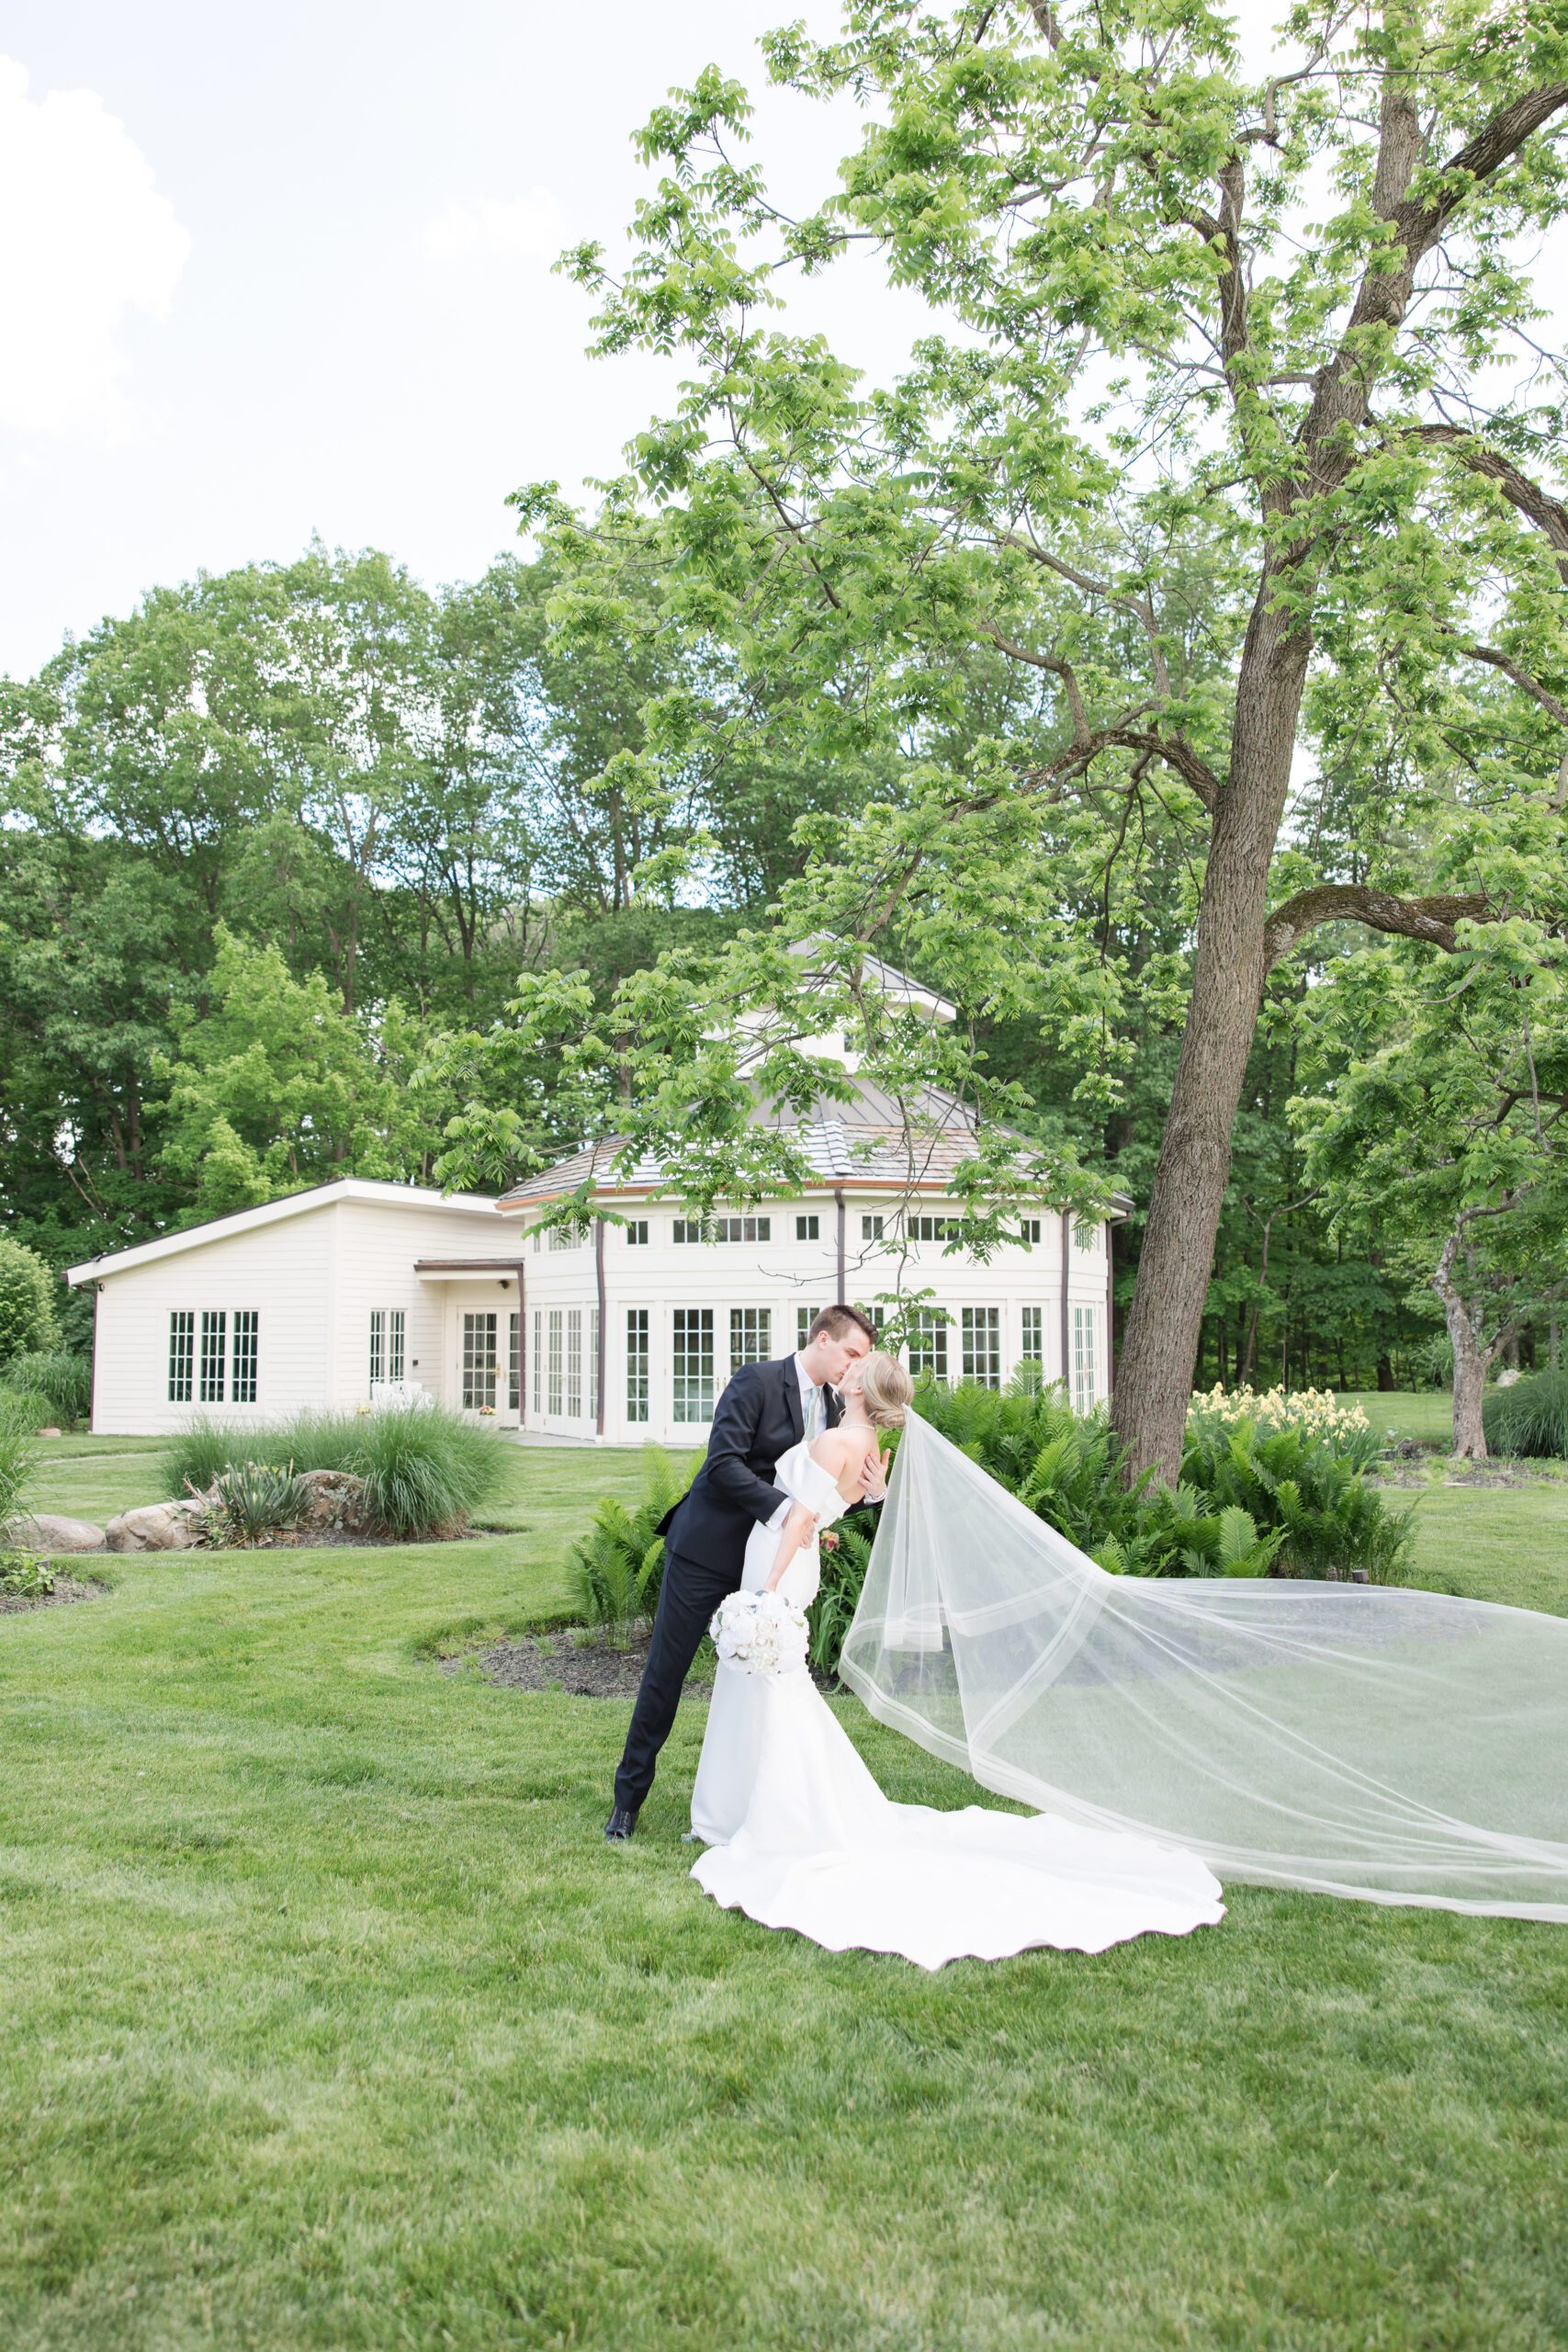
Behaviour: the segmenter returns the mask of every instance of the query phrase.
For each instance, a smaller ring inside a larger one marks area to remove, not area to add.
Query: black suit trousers
[[[649,1649],[615,1785],[615,1804],[634,1811],[641,1806],[651,1786],[658,1757],[674,1723],[682,1687],[713,1613],[727,1595],[737,1589],[743,1555],[728,1569],[705,1566],[674,1551],[667,1554]]]

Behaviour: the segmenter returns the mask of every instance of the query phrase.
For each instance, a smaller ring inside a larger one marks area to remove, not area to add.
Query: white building
[[[495,1201],[349,1178],[199,1225],[69,1270],[72,1283],[96,1287],[93,1428],[103,1432],[148,1435],[183,1428],[196,1412],[243,1423],[311,1407],[349,1409],[368,1401],[372,1381],[407,1381],[457,1402],[466,1306],[484,1297],[491,1332],[514,1327],[522,1271],[516,1225],[498,1221]]]
[[[1017,1220],[1018,1238],[981,1264],[943,1246],[957,1208],[951,1178],[973,1148],[971,1115],[949,1098],[927,1102],[914,1155],[898,1107],[859,1074],[846,1039],[823,1037],[811,1049],[840,1060],[854,1084],[852,1102],[819,1105],[798,1136],[814,1177],[800,1194],[716,1213],[705,1226],[660,1198],[657,1167],[615,1174],[615,1142],[603,1142],[523,1182],[498,1203],[349,1178],[71,1269],[70,1281],[97,1287],[94,1429],[120,1434],[167,1431],[198,1412],[242,1421],[312,1406],[356,1408],[381,1382],[410,1382],[456,1408],[555,1439],[700,1445],[723,1385],[738,1364],[791,1351],[821,1306],[894,1292],[934,1294],[907,1355],[912,1369],[1002,1385],[1030,1358],[1083,1409],[1106,1397],[1111,1381],[1110,1225],[1083,1225],[1043,1202]],[[605,1214],[584,1228],[542,1227],[540,1216],[588,1182]],[[885,969],[882,982],[932,1018],[951,1018],[952,1007]]]

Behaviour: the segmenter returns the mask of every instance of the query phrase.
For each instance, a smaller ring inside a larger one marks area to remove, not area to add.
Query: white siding
[[[647,1216],[649,1243],[632,1244],[621,1226],[605,1227],[606,1343],[604,1438],[609,1442],[651,1442],[685,1449],[705,1443],[707,1426],[672,1419],[672,1321],[676,1308],[710,1307],[714,1314],[716,1389],[728,1376],[729,1309],[767,1306],[772,1312],[771,1354],[782,1357],[796,1345],[796,1308],[829,1305],[839,1295],[836,1205],[830,1196],[773,1205],[770,1241],[675,1244],[673,1207],[626,1201],[619,1204],[628,1217]],[[1093,1313],[1095,1400],[1106,1396],[1106,1227],[1091,1227],[1082,1247],[1070,1236],[1066,1362],[1064,1367],[1062,1298],[1063,1221],[1058,1212],[1045,1211],[1039,1244],[1001,1248],[985,1266],[946,1253],[940,1240],[909,1246],[905,1286],[930,1290],[953,1317],[948,1335],[950,1377],[961,1374],[963,1307],[995,1306],[998,1315],[1002,1382],[1010,1379],[1023,1355],[1023,1307],[1040,1309],[1044,1375],[1049,1380],[1072,1379],[1075,1350],[1074,1308]],[[535,1309],[541,1313],[547,1346],[549,1312],[587,1308],[597,1302],[592,1244],[555,1250],[545,1247],[524,1243],[529,1351]],[[845,1295],[868,1299],[895,1287],[898,1260],[862,1241],[861,1216],[882,1214],[890,1232],[898,1204],[850,1197],[846,1203]],[[649,1416],[641,1425],[626,1419],[626,1309],[648,1310]],[[592,1418],[570,1419],[563,1413],[534,1412],[531,1374],[525,1381],[523,1426],[547,1435],[585,1438],[595,1434]],[[818,1240],[795,1240],[795,1216],[815,1212],[820,1220]],[[956,1215],[956,1203],[938,1199],[919,1202],[920,1214]]]
[[[94,1430],[110,1434],[154,1434],[178,1429],[201,1410],[238,1424],[312,1406],[349,1408],[368,1401],[370,1310],[400,1309],[406,1317],[406,1374],[447,1402],[457,1399],[455,1294],[470,1293],[469,1304],[514,1306],[516,1288],[424,1281],[414,1273],[415,1259],[502,1256],[516,1231],[492,1213],[470,1208],[329,1197],[295,1217],[193,1245],[147,1264],[105,1274],[96,1303]],[[258,1315],[258,1392],[255,1405],[171,1402],[167,1391],[170,1313],[182,1309],[195,1313],[198,1357],[201,1312],[221,1308],[227,1315],[231,1374],[234,1311],[251,1309]]]
[[[241,1423],[325,1401],[330,1337],[332,1210],[325,1210],[279,1225],[237,1235],[107,1277],[96,1300],[93,1428],[107,1434],[154,1434],[180,1429],[199,1410]],[[249,1309],[258,1314],[257,1403],[235,1407],[226,1400],[221,1407],[171,1401],[168,1396],[169,1320],[174,1311],[188,1310],[196,1316],[198,1360],[202,1311],[223,1310],[228,1316],[229,1369],[231,1375],[233,1314]]]

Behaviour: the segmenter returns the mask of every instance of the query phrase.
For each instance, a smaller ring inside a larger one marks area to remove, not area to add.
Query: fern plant
[[[596,1506],[586,1537],[572,1547],[572,1575],[585,1623],[604,1628],[617,1645],[629,1642],[639,1620],[652,1619],[661,1583],[665,1544],[658,1532],[659,1522],[683,1495],[703,1458],[699,1454],[681,1463],[652,1445],[644,1453],[644,1492],[631,1510],[616,1498],[607,1497]]]

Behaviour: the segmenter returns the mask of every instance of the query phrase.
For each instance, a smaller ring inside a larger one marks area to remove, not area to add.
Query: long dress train
[[[740,1908],[768,1928],[794,1929],[829,1949],[897,1953],[931,1971],[963,1955],[994,1960],[1039,1945],[1092,1952],[1145,1933],[1184,1934],[1224,1917],[1221,1885],[1196,1855],[1142,1836],[1084,1825],[1050,1813],[1025,1817],[973,1805],[950,1813],[887,1800],[804,1668],[773,1679],[719,1666],[693,1799],[693,1829],[709,1846],[691,1873],[723,1906]],[[778,1462],[773,1483],[830,1521],[844,1509],[836,1486],[801,1442]],[[820,1554],[815,1540],[795,1555],[782,1584],[786,1596],[807,1606],[818,1589]],[[776,1556],[779,1532],[758,1527],[749,1541],[741,1589],[761,1589]]]

